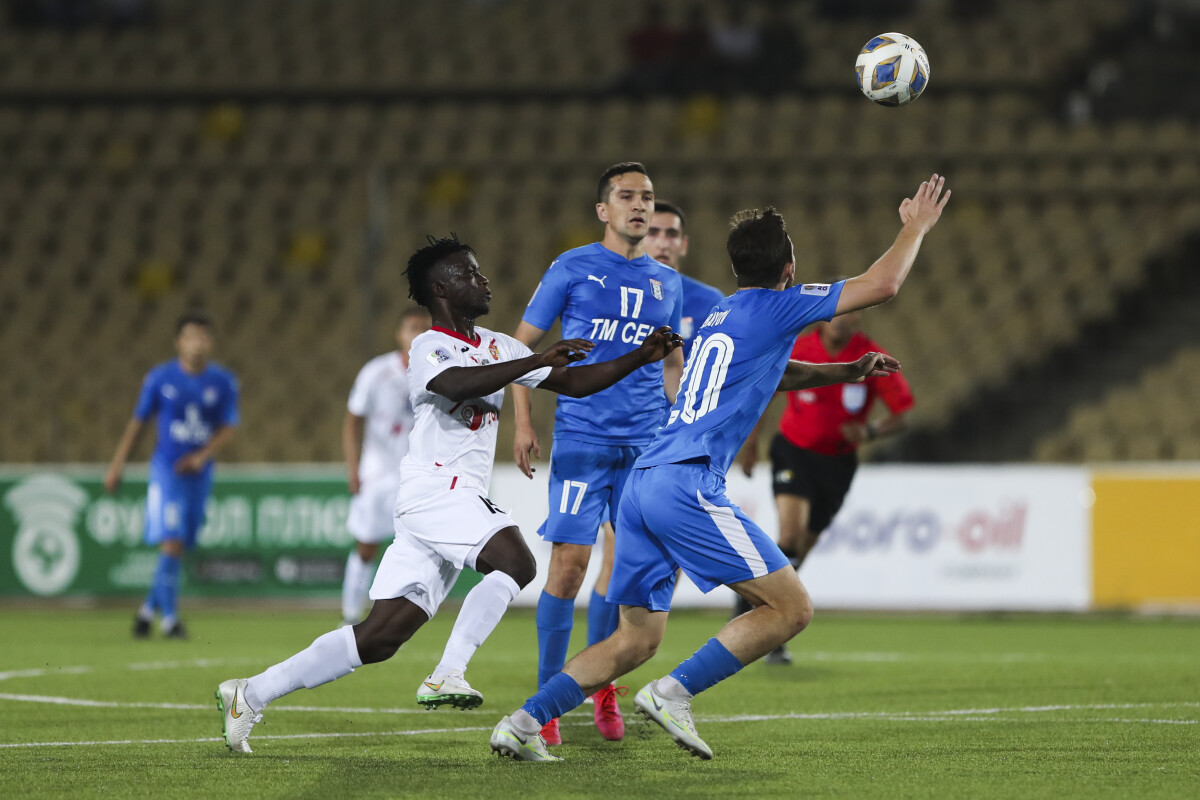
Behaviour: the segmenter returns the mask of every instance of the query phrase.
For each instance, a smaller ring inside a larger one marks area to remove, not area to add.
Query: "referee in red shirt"
[[[869,377],[863,383],[841,384],[787,393],[787,405],[780,420],[779,429],[770,446],[773,486],[779,521],[779,546],[797,570],[841,507],[858,466],[857,450],[860,445],[903,430],[905,414],[915,403],[907,380],[899,373],[885,377]],[[789,358],[812,363],[852,362],[868,352],[887,352],[861,332],[860,311],[839,316],[798,337]],[[744,473],[750,477],[758,456],[758,430],[757,426],[738,457]],[[869,411],[877,398],[884,402],[891,414],[878,422],[868,422]],[[771,663],[791,663],[791,655],[782,647],[765,657]],[[749,604],[739,597],[735,616],[752,610]]]

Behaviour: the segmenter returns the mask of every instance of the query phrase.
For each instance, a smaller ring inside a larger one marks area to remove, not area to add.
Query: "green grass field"
[[[694,702],[698,728],[716,753],[709,763],[690,758],[660,730],[633,717],[631,698],[622,700],[629,725],[624,743],[605,743],[591,724],[589,705],[564,718],[562,764],[521,764],[491,755],[487,736],[498,718],[519,705],[534,686],[536,643],[532,611],[514,610],[476,657],[468,676],[487,699],[480,710],[425,712],[413,703],[416,686],[436,662],[457,609],[447,608],[388,663],[367,667],[333,684],[291,695],[272,705],[252,736],[253,755],[237,757],[225,750],[212,690],[224,678],[248,676],[302,648],[336,621],[336,612],[203,609],[187,614],[191,641],[131,641],[128,611],[0,609],[0,784],[6,797],[173,797],[320,798],[349,796],[621,798],[728,797],[1065,797],[1192,798],[1200,796],[1200,620],[1111,616],[905,616],[822,613],[792,645],[797,660],[790,668],[755,664]],[[716,613],[679,612],[656,659],[625,680],[633,691],[694,651],[724,620]]]

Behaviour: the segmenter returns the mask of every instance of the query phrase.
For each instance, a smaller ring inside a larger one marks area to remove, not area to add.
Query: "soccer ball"
[[[865,96],[876,103],[888,106],[903,105],[917,98],[927,86],[930,70],[928,58],[922,47],[912,38],[900,33],[890,32],[872,38],[862,49],[856,61],[857,84]]]

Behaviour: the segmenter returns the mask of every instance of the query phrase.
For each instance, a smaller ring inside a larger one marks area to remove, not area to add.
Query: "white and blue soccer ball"
[[[876,103],[887,106],[903,105],[916,99],[924,90],[928,83],[930,72],[929,60],[924,50],[915,39],[900,33],[890,32],[873,37],[862,49],[856,60],[856,73],[859,87],[865,96]]]

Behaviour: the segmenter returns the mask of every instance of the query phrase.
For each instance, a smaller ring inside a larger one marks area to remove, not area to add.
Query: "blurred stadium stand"
[[[591,205],[595,178],[612,161],[645,161],[660,193],[687,208],[693,241],[688,271],[728,292],[733,288],[724,253],[726,218],[741,207],[775,204],[789,221],[804,279],[861,273],[895,236],[898,201],[934,170],[947,174],[956,196],[899,299],[865,317],[868,331],[901,359],[919,398],[912,434],[874,453],[876,458],[1090,460],[1200,458],[1200,413],[1192,402],[1200,333],[1178,325],[1121,360],[1131,319],[1153,331],[1154,316],[1134,314],[1164,284],[1194,309],[1200,288],[1185,280],[1188,236],[1200,227],[1200,114],[1157,115],[1148,99],[1127,117],[1086,64],[1115,63],[1122,91],[1145,96],[1156,28],[1137,3],[1016,0],[966,15],[952,0],[905,4],[906,16],[829,17],[818,2],[790,2],[785,10],[811,51],[793,92],[631,96],[614,89],[627,69],[623,39],[642,11],[632,0],[596,4],[493,0],[398,3],[385,0],[162,0],[142,25],[8,26],[0,39],[0,370],[6,385],[0,447],[4,462],[107,460],[148,366],[169,356],[173,320],[185,307],[202,306],[217,318],[219,358],[243,379],[243,430],[228,453],[241,462],[338,460],[341,408],[362,360],[388,345],[395,316],[406,303],[402,262],[425,235],[454,231],[474,245],[495,288],[494,310],[481,324],[510,332],[550,258],[601,233]],[[853,89],[852,57],[869,36],[884,29],[911,32],[932,56],[931,90],[903,110],[873,107]],[[1058,364],[1066,357],[1126,365],[1085,398],[1063,388]],[[549,431],[553,402],[537,402],[541,430]],[[381,221],[377,254],[366,232],[372,214]],[[672,20],[682,21],[688,3],[665,3]],[[505,425],[497,455],[507,459],[512,426]],[[1035,420],[1029,405],[1054,407]],[[1126,52],[1139,68],[1119,70]]]

